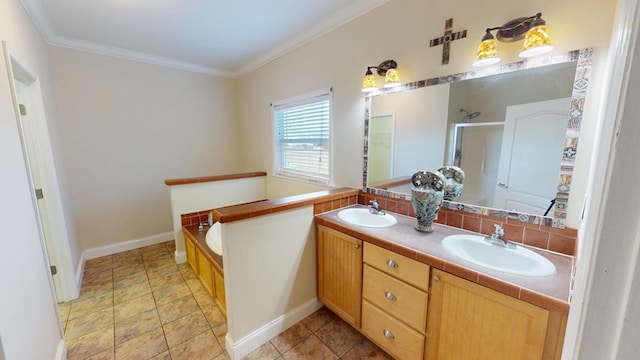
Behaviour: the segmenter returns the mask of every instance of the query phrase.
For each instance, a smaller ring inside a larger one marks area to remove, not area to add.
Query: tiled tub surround
[[[570,285],[573,265],[573,257],[534,249],[548,259],[557,267],[557,274],[544,277],[530,277],[507,274],[479,266],[450,254],[441,244],[441,240],[448,235],[469,233],[465,230],[434,224],[434,233],[424,233],[414,230],[415,218],[393,213],[399,224],[386,228],[370,228],[353,226],[339,219],[336,211],[320,214],[315,217],[316,224],[323,225],[431,266],[470,281],[548,310],[567,315],[569,308]]]
[[[489,209],[482,213],[481,208],[467,205],[461,206],[458,210],[458,204],[452,202],[444,205],[440,210],[436,222],[442,224],[487,235],[494,232],[494,224],[503,225],[505,232],[504,238],[511,241],[563,254],[574,256],[576,252],[577,240],[577,230],[567,227],[563,229],[554,227],[550,224],[545,224],[545,219],[535,216],[523,218],[513,217],[507,212]],[[372,194],[361,191],[358,196],[358,204],[368,205],[370,200],[376,199],[384,210],[408,216],[416,217],[410,201],[404,198],[395,198]]]

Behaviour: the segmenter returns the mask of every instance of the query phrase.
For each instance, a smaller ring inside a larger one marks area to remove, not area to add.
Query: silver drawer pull
[[[391,301],[395,301],[397,298],[392,292],[386,291],[385,293],[385,297],[389,300]]]
[[[397,268],[398,266],[398,262],[397,264],[394,260],[390,259],[385,263],[390,267],[393,268]]]
[[[433,277],[433,281],[435,282],[439,282],[440,280],[439,275],[438,277],[437,275]]]
[[[385,330],[384,328],[383,333],[385,337],[390,339],[394,339],[394,336],[392,332],[386,329]]]

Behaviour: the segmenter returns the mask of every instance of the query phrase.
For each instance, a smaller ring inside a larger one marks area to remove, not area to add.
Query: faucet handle
[[[499,224],[494,224],[495,230],[495,235],[500,236],[504,236],[504,228]]]

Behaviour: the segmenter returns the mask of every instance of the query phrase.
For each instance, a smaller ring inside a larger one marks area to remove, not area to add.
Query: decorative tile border
[[[365,101],[363,175],[363,190],[370,194],[396,199],[405,199],[410,201],[410,195],[396,193],[388,190],[371,188],[367,187],[368,165],[368,137],[371,106],[371,100],[373,96],[400,92],[435,85],[505,73],[559,63],[575,61],[577,62],[571,99],[571,105],[568,115],[567,128],[555,203],[552,218],[532,217],[544,219],[538,223],[549,223],[551,227],[562,228],[566,227],[566,220],[568,201],[577,150],[585,99],[590,77],[593,52],[593,48],[585,48],[554,56],[540,57],[495,67],[485,68],[474,71],[432,78],[413,82],[392,88],[375,91],[367,94]],[[456,208],[460,205],[475,212],[475,206],[453,203]],[[516,216],[532,216],[532,215],[512,213]],[[494,209],[484,208],[489,212]],[[448,204],[449,209],[452,204]]]

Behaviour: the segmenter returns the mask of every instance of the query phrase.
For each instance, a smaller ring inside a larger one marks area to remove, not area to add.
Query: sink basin
[[[353,225],[378,228],[383,228],[391,226],[397,223],[397,220],[391,214],[380,215],[371,213],[368,208],[348,208],[338,212],[338,217],[342,220]]]
[[[446,250],[457,256],[475,264],[491,269],[511,274],[527,276],[546,276],[555,274],[556,268],[549,260],[535,252],[517,245],[515,249],[508,249],[502,246],[492,244],[485,242],[483,236],[471,235],[452,235],[445,237],[442,241]]]
[[[210,228],[207,232],[205,236],[205,241],[207,245],[212,251],[221,256],[222,256],[221,234],[220,223],[216,222]]]

